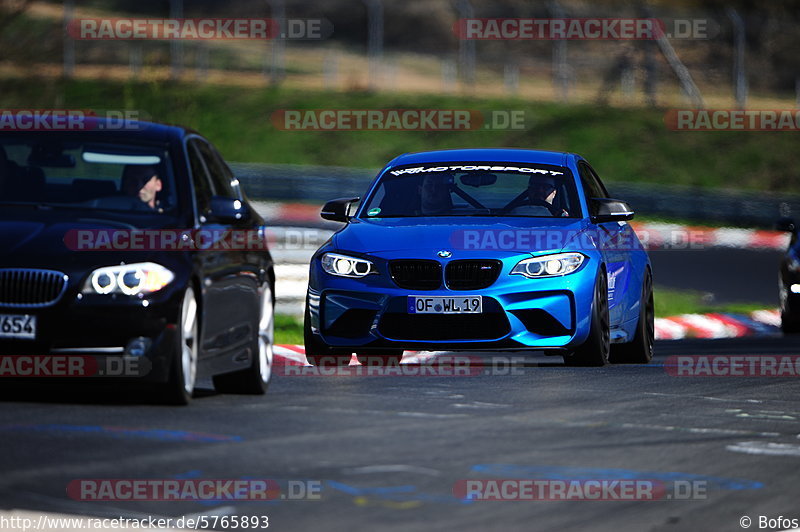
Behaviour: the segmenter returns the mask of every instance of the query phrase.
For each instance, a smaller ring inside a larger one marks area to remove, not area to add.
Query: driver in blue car
[[[441,215],[451,213],[453,206],[451,195],[451,185],[453,181],[453,175],[446,173],[438,173],[434,174],[429,174],[424,177],[419,188],[420,200],[420,208],[418,212],[419,215]]]
[[[556,181],[553,177],[531,176],[528,185],[528,193],[527,204],[520,205],[512,210],[510,214],[515,215],[542,216],[565,217],[570,215],[567,211],[558,207],[554,202],[558,192]]]

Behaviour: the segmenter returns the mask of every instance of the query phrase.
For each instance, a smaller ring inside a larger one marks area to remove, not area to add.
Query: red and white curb
[[[655,336],[657,340],[675,340],[689,338],[717,339],[774,334],[780,332],[780,312],[776,310],[759,310],[746,315],[720,313],[698,314],[686,314],[672,317],[655,319]],[[308,365],[303,345],[274,345],[274,362],[276,366]],[[401,364],[422,364],[444,352],[427,352],[405,351]],[[361,365],[353,354],[349,365]]]
[[[715,228],[686,226],[677,224],[657,223],[640,223],[635,222],[630,223],[647,249],[701,249],[716,247],[743,249],[784,250],[788,247],[790,236],[787,232],[733,228]]]
[[[748,315],[723,313],[695,314],[687,314],[665,318],[655,318],[655,336],[657,340],[674,340],[688,338],[703,338],[707,339],[732,338],[777,333],[780,329],[780,312],[776,310],[761,310],[752,312]]]

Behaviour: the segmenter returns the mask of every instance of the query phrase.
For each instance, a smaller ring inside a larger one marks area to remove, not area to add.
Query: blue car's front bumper
[[[388,260],[409,257],[395,256],[380,258],[370,257],[379,273],[360,279],[337,277],[324,272],[316,256],[311,263],[308,304],[311,332],[319,337],[323,343],[335,348],[387,348],[420,349],[567,349],[584,342],[588,334],[593,292],[599,264],[597,257],[588,256],[579,270],[566,276],[532,279],[509,273],[517,263],[530,255],[511,254],[501,258],[502,266],[497,280],[490,287],[477,290],[452,290],[442,287],[436,290],[418,290],[399,288],[388,273]],[[483,297],[483,312],[479,314],[409,314],[407,303],[409,296],[440,296],[457,298],[478,295]],[[440,260],[444,268],[447,260]]]

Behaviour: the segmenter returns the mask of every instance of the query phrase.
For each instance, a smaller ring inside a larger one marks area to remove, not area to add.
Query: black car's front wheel
[[[199,347],[199,307],[192,287],[188,287],[185,292],[180,312],[180,320],[177,326],[176,341],[170,365],[168,381],[163,387],[163,397],[166,403],[184,405],[189,403],[192,397],[196,381]]]
[[[591,320],[589,333],[585,342],[570,353],[564,356],[564,363],[569,366],[603,366],[609,363],[610,343],[610,328],[607,282],[606,272],[600,269],[595,284],[591,309]]]

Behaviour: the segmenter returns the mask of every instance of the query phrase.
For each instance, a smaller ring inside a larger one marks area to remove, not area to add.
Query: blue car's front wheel
[[[600,270],[596,279],[592,304],[590,330],[586,340],[571,353],[564,356],[565,364],[571,366],[603,366],[609,363],[610,343],[610,329],[607,280],[605,271]]]

